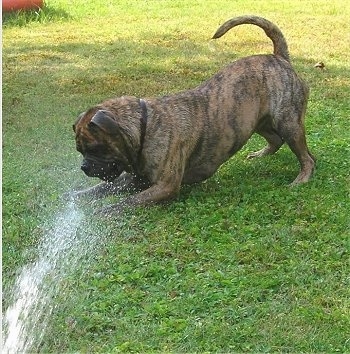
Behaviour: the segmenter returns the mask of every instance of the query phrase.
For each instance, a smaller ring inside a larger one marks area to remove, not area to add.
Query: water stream
[[[86,229],[84,213],[79,209],[73,201],[69,201],[60,213],[55,217],[47,228],[38,247],[36,260],[22,268],[10,293],[11,298],[10,305],[3,315],[3,334],[2,353],[11,354],[37,352],[49,321],[55,302],[54,300],[61,288],[63,279],[77,269],[82,259],[89,258],[100,241],[98,233]]]

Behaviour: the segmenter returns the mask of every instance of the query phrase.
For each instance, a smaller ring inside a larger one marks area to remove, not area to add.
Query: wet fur
[[[111,179],[115,179],[114,183],[104,183],[85,191],[79,192],[79,195],[89,194],[98,197],[132,187],[142,191],[127,198],[122,205],[144,205],[171,199],[178,194],[181,184],[200,182],[212,176],[221,164],[226,161],[244,145],[254,132],[266,138],[268,145],[263,149],[249,155],[250,158],[262,156],[276,152],[286,142],[298,159],[301,167],[300,172],[292,184],[308,182],[314,167],[314,159],[307,146],[305,137],[304,120],[308,96],[308,87],[296,74],[290,63],[287,44],[280,30],[271,22],[256,16],[242,16],[225,22],[217,31],[213,38],[218,38],[237,25],[248,23],[261,27],[274,44],[274,55],[256,55],[240,59],[230,64],[207,81],[194,89],[163,97],[145,99],[148,118],[142,150],[140,138],[141,134],[140,120],[142,111],[137,97],[122,97],[109,99],[80,116],[75,125],[76,138],[78,150],[83,154],[85,162],[90,159],[96,170],[88,175],[102,178],[107,180],[97,166],[109,166],[112,162],[119,165],[117,173],[124,171],[120,177],[111,175]],[[93,124],[94,116],[100,111],[104,111],[115,123],[113,129]],[[93,153],[93,145],[105,147],[99,152]],[[110,207],[115,210],[121,208],[121,204]]]

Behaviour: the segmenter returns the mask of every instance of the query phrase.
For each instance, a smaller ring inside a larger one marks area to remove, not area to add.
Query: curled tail
[[[290,61],[288,48],[287,43],[280,29],[276,25],[269,21],[261,17],[249,15],[245,16],[242,16],[230,19],[220,26],[212,38],[212,39],[216,39],[222,36],[233,27],[243,24],[252,24],[257,26],[263,29],[268,37],[272,40],[274,47],[274,54],[283,58],[289,62]]]

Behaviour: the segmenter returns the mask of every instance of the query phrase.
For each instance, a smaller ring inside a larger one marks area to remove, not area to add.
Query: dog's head
[[[101,109],[93,108],[88,111],[81,114],[73,126],[73,129],[76,135],[76,148],[83,156],[83,161],[80,167],[86,175],[90,177],[97,177],[107,182],[111,182],[119,176],[124,171],[130,172],[130,160],[128,157],[125,138],[121,129],[111,111]]]

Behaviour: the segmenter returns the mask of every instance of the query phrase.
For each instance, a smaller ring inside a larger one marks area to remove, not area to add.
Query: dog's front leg
[[[79,198],[85,197],[93,199],[94,198],[102,198],[111,195],[124,192],[139,191],[144,189],[148,187],[147,181],[145,181],[136,176],[132,175],[128,173],[124,172],[115,181],[111,182],[102,182],[95,186],[79,191],[74,192],[70,195],[74,198],[81,199]]]
[[[121,202],[128,206],[149,205],[157,203],[164,202],[174,199],[178,195],[180,188],[180,184],[177,185],[161,183],[158,183],[153,185],[149,188],[139,193],[129,197],[125,199],[125,200]]]
[[[107,215],[118,213],[122,212],[126,207],[145,206],[168,201],[176,197],[179,193],[185,168],[184,158],[180,158],[178,154],[174,153],[171,158],[167,158],[165,165],[159,168],[163,172],[150,187],[136,194],[130,196],[116,204],[106,207],[101,210],[102,214]],[[173,148],[177,151],[180,150]]]
[[[90,199],[98,199],[116,193],[116,186],[112,183],[102,182],[92,187],[70,193],[69,196],[74,198],[75,199],[87,198]]]
[[[180,182],[178,185],[166,184],[162,183],[158,183],[153,185],[149,188],[141,192],[127,198],[123,200],[117,204],[108,206],[100,210],[101,214],[105,215],[109,215],[118,213],[122,212],[125,208],[129,207],[140,206],[145,206],[168,201],[174,198],[178,195],[180,187]]]

